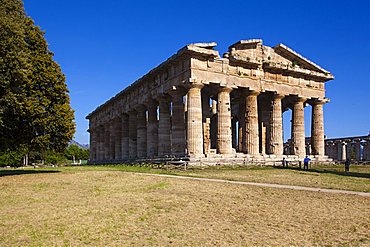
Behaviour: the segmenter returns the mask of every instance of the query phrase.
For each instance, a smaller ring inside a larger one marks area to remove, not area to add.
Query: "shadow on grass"
[[[365,178],[369,178],[370,180],[370,174],[368,173],[350,172],[339,171],[323,169],[321,170],[312,168],[307,171],[308,175],[309,173],[328,174],[332,174],[341,176],[354,177]],[[304,170],[298,167],[291,167],[285,168],[277,166],[273,168],[280,169],[286,169],[300,171],[304,171]]]
[[[13,169],[9,170],[2,169],[1,171],[0,169],[0,177],[8,176],[21,175],[34,174],[51,173],[57,173],[60,171],[48,170],[23,170],[21,169],[17,170]]]

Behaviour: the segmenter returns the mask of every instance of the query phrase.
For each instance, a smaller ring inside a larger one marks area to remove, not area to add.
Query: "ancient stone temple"
[[[347,159],[351,159],[353,161],[369,163],[370,161],[370,133],[369,135],[359,136],[345,137],[326,139],[325,142],[325,151],[326,155],[336,161],[343,161]]]
[[[126,88],[87,116],[89,123],[91,157],[89,163],[116,163],[128,161],[185,160],[192,164],[243,164],[257,162],[267,163],[281,160],[283,156],[292,160],[300,160],[306,155],[305,134],[305,125],[311,125],[311,158],[317,161],[329,160],[325,153],[323,105],[329,101],[325,96],[325,82],[333,79],[332,74],[281,43],[274,47],[263,46],[262,40],[253,39],[240,41],[230,46],[228,51],[221,57],[215,49],[216,43],[198,43],[185,46],[174,55]],[[282,114],[288,110],[292,110],[291,129],[292,129],[291,142],[292,146],[288,153],[284,153]],[[304,106],[312,106],[312,123],[304,123]]]

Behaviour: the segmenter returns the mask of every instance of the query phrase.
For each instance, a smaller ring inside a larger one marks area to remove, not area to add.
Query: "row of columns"
[[[265,153],[278,156],[283,155],[283,140],[282,103],[283,95],[275,94],[269,100],[265,109],[259,109],[258,98],[260,92],[252,91],[245,89],[239,89],[239,104],[237,116],[237,121],[233,118],[231,100],[232,87],[218,87],[216,95],[212,95],[212,108],[210,104],[210,96],[202,93],[204,84],[190,84],[187,90],[174,90],[155,99],[151,99],[144,105],[140,105],[131,111],[116,118],[108,125],[104,125],[90,130],[91,140],[91,160],[99,161],[108,160],[123,160],[141,158],[165,157],[166,155],[202,157],[209,152],[210,148],[216,146],[217,153],[226,155],[234,153],[233,148],[235,148],[240,152],[255,156]],[[292,107],[292,154],[302,157],[306,154],[305,148],[304,111],[305,98],[295,97]],[[324,155],[323,101],[311,101],[312,109],[312,150],[315,155]],[[183,99],[186,94],[186,107]],[[238,121],[238,129],[235,125]],[[238,143],[235,142],[238,135]],[[216,133],[216,137],[211,135]]]
[[[326,141],[326,155],[331,158],[335,160],[342,161],[347,159],[351,159],[359,161],[370,161],[370,139],[358,139],[354,140],[346,140]]]

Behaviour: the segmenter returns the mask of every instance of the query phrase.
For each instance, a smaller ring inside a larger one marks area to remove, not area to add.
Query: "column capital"
[[[246,88],[237,88],[239,89],[239,93],[241,97],[252,96],[258,96],[261,92],[254,90],[250,90]]]
[[[286,97],[286,95],[275,93],[273,96],[273,97],[275,100],[279,100],[280,98],[280,100]]]
[[[148,109],[152,107],[157,107],[158,105],[158,101],[157,101],[152,98],[147,99],[144,103],[144,104]]]
[[[138,104],[140,105],[135,106],[135,110],[138,112],[146,111],[146,106],[142,104]]]
[[[170,101],[170,96],[167,94],[160,94],[157,99],[158,99],[158,102],[161,103]]]
[[[234,89],[232,87],[228,86],[219,86],[218,91],[219,92],[225,92],[229,93]]]
[[[184,86],[188,89],[195,88],[202,89],[204,86],[204,84],[197,82],[192,82],[194,83],[187,84]]]
[[[331,101],[327,98],[321,98],[323,99],[318,98],[314,98],[316,99],[312,99],[308,100],[308,103],[311,105],[323,105]]]
[[[174,86],[167,92],[170,96],[183,96],[187,94],[185,93],[187,93],[185,88]]]
[[[298,95],[296,95],[292,97],[293,101],[296,103],[300,103],[300,102],[304,103],[308,100],[306,99],[308,98],[304,97]]]

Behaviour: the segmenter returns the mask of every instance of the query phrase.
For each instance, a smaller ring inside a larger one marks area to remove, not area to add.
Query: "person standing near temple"
[[[350,159],[348,157],[345,162],[345,172],[349,172],[350,163]]]
[[[304,160],[304,170],[305,170],[309,171],[308,170],[309,161],[311,161],[310,157],[309,159],[308,156],[306,156]]]

